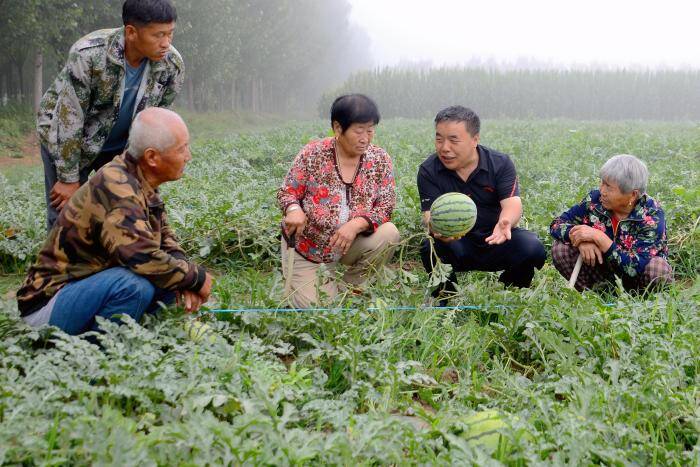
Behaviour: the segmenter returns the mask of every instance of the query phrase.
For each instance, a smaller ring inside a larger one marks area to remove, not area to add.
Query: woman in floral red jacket
[[[600,170],[601,182],[600,189],[591,191],[582,202],[563,213],[551,223],[550,232],[555,240],[552,249],[553,264],[565,278],[571,275],[577,256],[582,255],[583,264],[575,286],[579,290],[591,288],[600,283],[611,283],[618,275],[626,289],[644,289],[651,285],[665,284],[673,281],[672,271],[668,261],[667,237],[664,213],[660,205],[645,192],[648,180],[648,171],[643,162],[631,155],[617,155],[608,160]]]
[[[338,287],[333,278],[336,266],[340,263],[348,266],[342,281],[354,287],[361,285],[366,279],[369,271],[380,266],[389,259],[400,240],[399,232],[390,220],[396,201],[392,162],[385,150],[371,144],[380,117],[375,103],[365,95],[354,94],[338,97],[331,107],[331,124],[335,136],[307,144],[296,157],[277,195],[279,205],[283,213],[282,264],[287,287],[286,291],[293,306],[303,308],[319,302],[319,290],[331,299],[337,295]]]

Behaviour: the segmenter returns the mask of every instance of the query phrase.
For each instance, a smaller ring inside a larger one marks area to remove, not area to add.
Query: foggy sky
[[[372,41],[372,54],[376,65],[391,65],[401,62],[429,62],[433,65],[475,63],[491,61],[525,65],[530,64],[610,68],[631,67],[700,68],[700,28],[697,24],[700,13],[700,0],[655,0],[480,0],[349,0],[353,8],[352,20],[365,29]]]

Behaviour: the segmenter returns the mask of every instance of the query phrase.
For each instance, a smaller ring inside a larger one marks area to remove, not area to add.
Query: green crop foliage
[[[537,273],[531,290],[503,289],[494,273],[463,274],[455,305],[482,305],[477,311],[435,311],[424,308],[428,280],[418,262],[417,247],[423,237],[415,181],[417,165],[433,150],[431,121],[391,120],[380,123],[375,143],[387,149],[394,159],[399,199],[394,219],[406,240],[392,263],[364,295],[344,296],[329,304],[354,310],[317,313],[202,313],[202,317],[220,338],[195,342],[187,339],[181,310],[171,309],[141,323],[105,324],[105,333],[88,339],[71,337],[52,329],[32,330],[21,324],[13,300],[0,298],[0,464],[86,465],[90,464],[195,465],[248,464],[288,465],[349,464],[528,465],[532,464],[693,465],[700,463],[700,280],[700,202],[700,131],[695,123],[673,123],[541,121],[484,121],[483,143],[513,155],[520,177],[525,213],[523,223],[551,246],[547,231],[550,220],[598,184],[597,169],[614,153],[632,153],[646,161],[652,173],[649,193],[662,202],[668,217],[671,257],[677,279],[673,287],[650,297],[614,291],[604,295],[572,292],[550,264]],[[296,152],[310,139],[327,135],[326,122],[311,122],[253,134],[196,142],[186,178],[163,188],[170,219],[189,254],[213,267],[218,276],[211,308],[282,307],[278,228],[280,216],[273,197]],[[35,254],[43,238],[42,176],[38,170],[17,181],[0,177],[0,263],[7,272],[20,273]],[[469,441],[469,416],[482,409],[498,409],[506,423],[499,446],[493,449]],[[416,311],[391,311],[397,305],[416,306]]]

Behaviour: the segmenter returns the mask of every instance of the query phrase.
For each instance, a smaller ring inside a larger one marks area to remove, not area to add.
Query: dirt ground
[[[19,166],[23,166],[27,167],[34,166],[41,164],[40,151],[38,140],[34,133],[31,133],[26,136],[19,152],[10,154],[0,153],[0,171],[7,168],[11,168]]]

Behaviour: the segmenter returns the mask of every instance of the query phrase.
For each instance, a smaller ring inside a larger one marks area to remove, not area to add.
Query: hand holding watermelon
[[[423,214],[422,224],[434,238],[443,242],[448,243],[457,240],[462,237],[449,237],[443,236],[436,232],[433,228],[431,221],[431,215],[430,211],[424,211]]]
[[[434,238],[441,241],[441,242],[448,243],[458,240],[463,237],[463,235],[457,236],[452,236],[450,237],[441,235],[433,229],[432,224],[432,222],[429,226],[429,228],[430,232]]]

